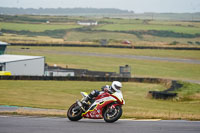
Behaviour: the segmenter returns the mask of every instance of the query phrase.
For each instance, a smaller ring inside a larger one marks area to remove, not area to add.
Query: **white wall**
[[[68,72],[54,71],[46,71],[45,74],[45,76],[61,76],[65,77],[70,76],[75,76],[74,72]]]
[[[27,75],[36,76],[40,76],[44,75],[44,65],[45,59],[43,58],[37,58],[39,59],[34,59],[26,60],[11,62],[7,62],[5,66],[6,70],[6,71],[10,71],[12,75]]]

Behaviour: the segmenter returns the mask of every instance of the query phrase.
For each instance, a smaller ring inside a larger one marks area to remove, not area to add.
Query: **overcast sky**
[[[123,9],[136,12],[136,13],[151,12],[176,12],[180,13],[185,12],[200,12],[200,0],[0,0],[0,7],[12,7],[33,8],[59,8],[57,7],[66,8],[82,7],[87,8],[114,8]]]

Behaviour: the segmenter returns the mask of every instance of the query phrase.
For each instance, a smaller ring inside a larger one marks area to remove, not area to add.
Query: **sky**
[[[165,12],[169,13],[170,12],[175,13],[196,12],[200,12],[200,0],[0,0],[0,7],[8,7],[29,8],[73,8],[77,7],[90,8],[115,8],[125,10],[134,11],[135,13],[154,12],[161,12],[161,13]]]

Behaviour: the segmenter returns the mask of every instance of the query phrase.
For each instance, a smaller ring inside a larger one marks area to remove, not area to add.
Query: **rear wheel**
[[[72,121],[77,121],[81,119],[82,117],[82,112],[83,112],[81,108],[80,109],[80,105],[79,107],[77,103],[75,103],[72,105],[71,106],[68,110],[67,115],[68,119]]]
[[[105,111],[103,115],[105,121],[111,123],[116,121],[120,118],[122,114],[122,110],[121,106],[114,106],[116,107],[109,106]]]

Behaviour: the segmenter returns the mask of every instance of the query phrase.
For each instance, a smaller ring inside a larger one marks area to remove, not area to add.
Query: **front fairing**
[[[123,105],[125,104],[125,100],[123,99],[123,95],[121,91],[117,91],[119,92],[116,92],[112,94],[111,95],[115,97],[118,102]]]

